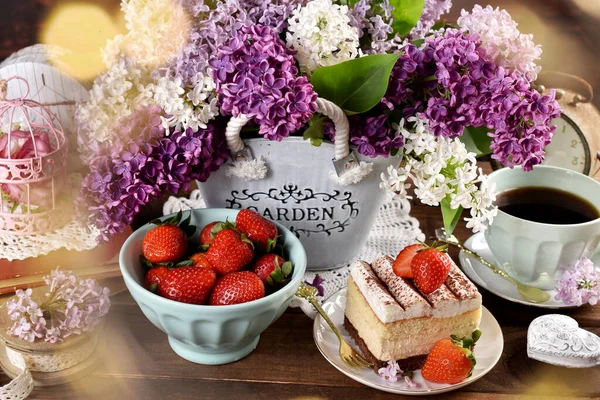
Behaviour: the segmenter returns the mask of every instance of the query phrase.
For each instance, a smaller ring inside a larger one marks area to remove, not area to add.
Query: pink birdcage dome
[[[67,190],[67,141],[59,120],[47,107],[33,100],[28,99],[29,87],[26,80],[18,76],[14,76],[0,82],[0,234],[27,235],[42,233],[57,229],[68,220],[68,212],[60,204],[60,198]],[[25,94],[19,99],[6,99],[8,83],[22,81],[25,86]]]

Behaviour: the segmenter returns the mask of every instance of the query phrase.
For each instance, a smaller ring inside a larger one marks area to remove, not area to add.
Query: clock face
[[[546,156],[543,164],[561,167],[579,172],[588,175],[590,171],[591,161],[590,149],[587,141],[579,128],[568,116],[563,113],[560,118],[556,118],[552,122],[557,127],[553,134],[552,142],[545,148]]]

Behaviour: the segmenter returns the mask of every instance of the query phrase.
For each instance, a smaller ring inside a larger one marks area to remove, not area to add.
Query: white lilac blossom
[[[457,23],[462,30],[478,34],[489,61],[512,70],[517,71],[524,75],[527,80],[531,82],[535,80],[542,67],[535,65],[535,60],[540,58],[542,51],[541,46],[533,43],[533,35],[520,33],[517,28],[517,24],[511,17],[507,11],[498,8],[494,9],[490,6],[483,8],[477,4],[470,13],[463,9]]]
[[[330,66],[355,58],[359,55],[359,39],[358,30],[350,24],[350,19],[348,15],[348,7],[335,4],[330,0],[313,0],[293,11],[292,15],[288,20],[288,30],[286,34],[287,46],[297,52],[295,56],[299,63],[301,72],[309,74],[321,66]]]
[[[441,17],[443,15],[449,12],[452,6],[452,0],[425,0],[423,11],[417,24],[411,31],[409,37],[414,40],[423,38],[430,33],[432,28]]]
[[[557,282],[557,287],[554,289],[558,292],[555,298],[561,300],[568,305],[580,306],[586,303],[593,305],[597,304],[600,300],[600,272],[590,259],[584,257],[579,260],[565,269],[562,276]]]
[[[105,72],[97,77],[90,92],[90,99],[86,102],[79,104],[75,113],[75,117],[78,123],[77,142],[81,159],[88,164],[97,154],[103,142],[110,145],[113,138],[115,125],[140,107],[152,106],[154,102],[150,74],[131,59],[121,58]]]
[[[163,125],[167,131],[171,128],[175,131],[185,131],[188,127],[196,131],[200,128],[207,129],[207,123],[220,114],[217,105],[217,96],[215,90],[215,83],[211,76],[198,76],[196,80],[196,86],[191,90],[183,88],[182,77],[173,78],[161,77],[150,87],[154,94],[153,98],[157,105],[163,109],[166,115],[162,117]]]
[[[407,121],[412,127],[408,128],[403,120],[398,124],[393,125],[397,132],[404,137],[404,150],[400,168],[389,167],[387,175],[382,173],[382,182],[380,186],[397,195],[406,198],[407,189],[411,186],[405,182],[410,178],[415,188],[414,192],[416,196],[422,203],[433,206],[438,206],[442,200],[448,196],[452,210],[460,207],[470,210],[470,216],[466,217],[467,227],[476,232],[486,230],[486,224],[490,224],[497,213],[497,208],[492,205],[495,198],[493,190],[488,184],[487,177],[476,165],[475,154],[468,152],[465,146],[458,138],[452,139],[434,135],[429,129],[426,121],[411,116]]]
[[[102,53],[105,64],[109,68],[123,56],[133,58],[141,65],[148,67],[159,67],[172,60],[180,54],[187,42],[191,29],[191,20],[180,0],[122,0],[121,7],[126,23],[127,33],[118,35],[108,42]]]
[[[16,290],[16,297],[6,304],[9,317],[15,323],[8,329],[8,334],[30,342],[40,339],[53,343],[61,341],[73,334],[81,334],[92,331],[99,324],[110,308],[109,289],[101,287],[94,279],[83,279],[76,277],[72,271],[61,271],[57,268],[44,278],[45,283],[49,286],[45,301],[40,306],[32,298],[32,289]]]

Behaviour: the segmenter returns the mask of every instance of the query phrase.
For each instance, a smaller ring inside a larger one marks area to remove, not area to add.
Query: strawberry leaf
[[[228,219],[227,217],[225,223],[223,223],[221,229],[219,230],[228,229],[229,229],[239,232],[239,230],[237,230],[235,223],[230,222]]]
[[[285,261],[281,268],[284,276],[286,277],[289,276],[292,271],[293,267],[292,263],[289,261]]]
[[[254,243],[249,239],[248,238],[246,235],[242,234],[241,235],[241,239],[242,241],[250,244],[253,249],[254,249]]]
[[[277,268],[268,276],[273,279],[272,280],[276,282],[281,283],[285,278],[281,269]]]
[[[192,225],[191,224],[191,210],[188,215],[182,222],[178,224],[179,226],[184,232],[188,238],[192,236],[193,236],[196,231],[196,226]]]
[[[144,266],[148,268],[153,268],[154,266],[153,264],[142,255],[140,255],[140,263]]]
[[[156,294],[158,290],[158,284],[156,283],[152,283],[149,289],[150,289],[150,291]]]
[[[223,222],[219,222],[216,224],[212,226],[210,233],[210,237],[213,238],[215,237],[217,233],[224,229],[226,229],[226,226],[227,224]],[[232,224],[228,222],[229,224],[230,225],[234,225]]]
[[[279,237],[277,237],[274,239],[269,238],[267,241],[266,249],[266,253],[270,253],[276,248],[277,244],[277,238]]]
[[[184,260],[179,262],[174,265],[175,268],[180,267],[191,266],[194,264],[193,260]]]
[[[199,245],[197,249],[198,252],[205,252],[209,249],[210,245],[208,244],[201,244],[203,245]]]
[[[482,334],[482,332],[478,329],[476,329],[472,334],[472,336],[473,344],[477,342],[480,338]]]

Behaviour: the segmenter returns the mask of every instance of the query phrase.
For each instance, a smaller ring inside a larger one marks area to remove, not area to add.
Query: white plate
[[[335,368],[355,381],[382,391],[399,394],[410,395],[426,395],[443,393],[463,387],[477,380],[489,372],[499,360],[503,350],[503,337],[501,329],[497,321],[484,306],[480,328],[482,335],[474,350],[477,362],[471,377],[460,383],[452,385],[448,384],[437,384],[425,381],[422,377],[419,369],[414,374],[412,379],[422,387],[409,389],[401,378],[395,384],[382,378],[370,368],[356,369],[350,367],[342,361],[338,354],[339,342],[336,336],[328,325],[320,315],[315,318],[313,332],[316,345],[321,353]],[[326,312],[347,341],[356,349],[358,348],[343,326],[347,289],[343,288],[332,295],[324,302],[323,307]]]
[[[550,300],[544,303],[533,303],[521,297],[517,290],[516,286],[500,276],[471,256],[461,251],[459,254],[459,259],[462,269],[469,278],[475,283],[496,295],[507,300],[517,303],[535,307],[551,309],[568,308],[573,308],[574,306],[565,304],[562,300],[555,300],[556,290],[548,290],[547,293],[551,296]],[[483,233],[477,233],[469,238],[464,244],[469,249],[475,252],[485,259],[495,264],[497,263],[488,246]]]

